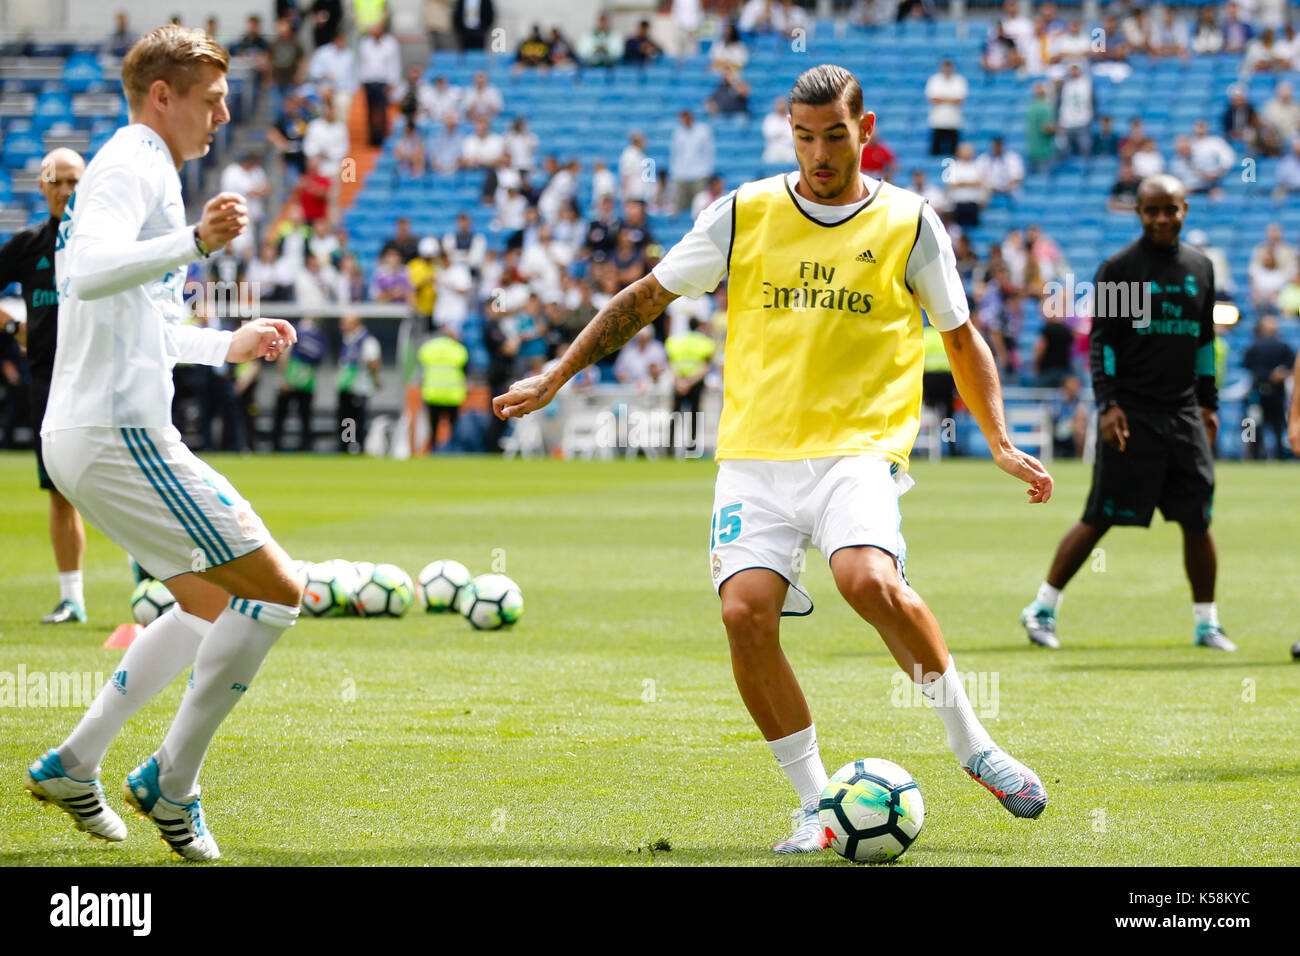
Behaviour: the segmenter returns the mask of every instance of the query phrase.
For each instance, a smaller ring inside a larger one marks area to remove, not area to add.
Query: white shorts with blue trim
[[[852,546],[874,546],[894,556],[901,575],[905,570],[906,548],[901,531],[899,497],[915,483],[898,465],[879,455],[778,461],[731,459],[719,462],[711,529],[710,564],[715,591],[735,573],[752,568],[771,569],[790,583],[782,611],[783,615],[807,615],[814,609],[811,597],[798,581],[810,543],[829,560],[837,549]]]
[[[42,446],[47,469],[57,486],[89,523],[131,554],[141,566],[160,579],[203,570],[233,561],[263,546],[271,539],[265,526],[252,507],[227,480],[190,451],[175,428],[119,428],[89,427],[60,430],[43,435]]]

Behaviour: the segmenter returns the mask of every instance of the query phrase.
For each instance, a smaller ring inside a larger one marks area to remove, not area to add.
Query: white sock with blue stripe
[[[199,647],[194,664],[193,684],[186,693],[174,720],[157,752],[160,790],[168,799],[183,804],[191,802],[198,795],[198,776],[204,757],[217,728],[246,692],[271,647],[287,627],[293,624],[299,614],[299,608],[235,597],[215,621]]]
[[[191,665],[211,623],[175,605],[142,631],[126,650],[110,679],[73,732],[58,749],[66,774],[76,779],[93,779],[99,775],[99,766],[113,738],[138,709],[158,694],[179,674]]]

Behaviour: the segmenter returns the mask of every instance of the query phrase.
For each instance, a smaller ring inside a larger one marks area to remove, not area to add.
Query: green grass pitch
[[[706,556],[714,468],[708,461],[586,463],[213,456],[295,558],[393,561],[415,575],[428,560],[455,557],[480,574],[497,561],[522,586],[527,610],[512,632],[477,633],[458,617],[413,613],[400,620],[303,619],[280,641],[245,699],[222,727],[203,771],[203,804],[226,865],[619,864],[849,865],[828,851],[811,859],[774,858],[767,846],[788,833],[792,794],[736,695]],[[902,500],[910,580],[936,613],[960,668],[983,682],[976,704],[996,740],[1041,773],[1052,801],[1039,821],[1015,820],[955,765],[936,716],[915,702],[878,637],[840,601],[823,559],[813,553],[804,579],[817,603],[813,616],[784,623],[785,647],[810,699],[828,772],[861,755],[897,760],[919,780],[928,813],[922,834],[897,865],[1300,864],[1300,772],[1295,749],[1300,718],[1300,666],[1289,661],[1300,604],[1296,469],[1222,464],[1215,510],[1221,619],[1241,651],[1229,655],[1195,648],[1177,527],[1113,531],[1067,592],[1060,621],[1062,650],[1031,648],[1016,618],[1037,588],[1058,538],[1080,513],[1089,473],[1078,463],[1056,465],[1057,493],[1048,506],[1027,506],[1022,486],[983,460],[914,466],[919,485]],[[37,622],[58,597],[32,457],[0,455],[6,503],[0,534],[0,673],[112,672],[121,652],[100,648],[112,625],[129,618],[131,582],[123,552],[91,531],[85,560],[90,624],[43,627]],[[0,865],[162,864],[168,858],[150,824],[128,817],[129,840],[114,847],[92,841],[21,791],[23,768],[66,734],[81,713],[77,707],[0,707]],[[183,689],[181,678],[131,722],[110,751],[101,775],[115,807],[122,776],[161,740]]]

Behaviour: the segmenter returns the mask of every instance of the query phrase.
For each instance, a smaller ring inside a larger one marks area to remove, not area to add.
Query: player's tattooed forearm
[[[564,359],[566,367],[573,373],[616,352],[631,340],[641,328],[658,316],[676,296],[666,290],[651,276],[647,275],[616,294],[593,318],[574,342]]]

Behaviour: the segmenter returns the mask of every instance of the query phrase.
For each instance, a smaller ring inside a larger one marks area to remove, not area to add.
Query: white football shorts
[[[715,591],[736,572],[752,568],[769,568],[791,583],[782,610],[783,615],[808,615],[814,609],[810,595],[798,582],[809,543],[829,559],[837,549],[852,546],[875,546],[895,557],[901,575],[905,570],[906,547],[900,528],[899,497],[915,484],[909,475],[893,462],[879,455],[776,461],[730,459],[719,462],[711,527],[710,564]]]
[[[89,427],[57,430],[42,437],[46,468],[57,487],[89,522],[133,556],[144,569],[161,579],[222,565],[258,549],[271,540],[266,527],[250,505],[225,478],[191,452],[175,428],[121,428]]]

